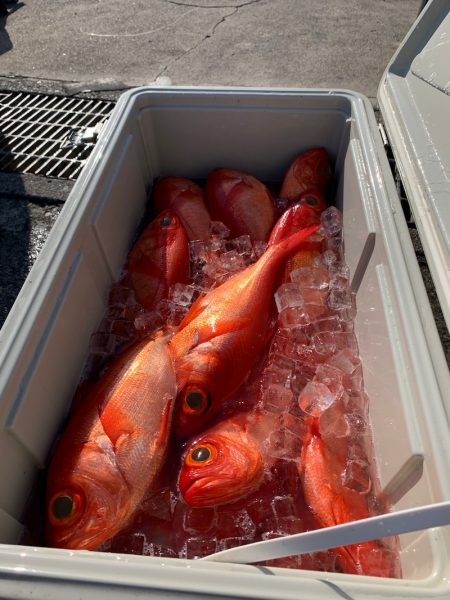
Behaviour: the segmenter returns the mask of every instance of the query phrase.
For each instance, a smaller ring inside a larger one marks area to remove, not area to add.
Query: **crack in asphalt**
[[[234,10],[226,15],[222,16],[212,28],[211,32],[207,34],[198,42],[183,52],[180,56],[176,57],[161,69],[159,73],[156,75],[155,80],[156,80],[166,74],[169,68],[188,54],[199,47],[202,43],[213,36],[218,26],[231,16],[237,13],[240,8],[261,2],[263,0],[249,0],[235,6],[228,5],[212,6],[203,6],[186,2],[178,2],[175,0],[166,0],[167,2],[175,5],[199,8],[208,9],[232,8]]]
[[[175,0],[164,0],[167,2],[175,5],[193,7],[205,9],[233,8],[237,9],[253,4],[261,2],[263,0],[249,0],[240,4],[236,5],[229,5],[205,6],[187,2],[179,2]]]

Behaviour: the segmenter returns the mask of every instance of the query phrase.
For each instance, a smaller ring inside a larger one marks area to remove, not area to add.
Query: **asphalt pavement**
[[[361,92],[370,98],[376,108],[376,93],[383,71],[416,17],[422,4],[420,0],[203,0],[184,1],[165,0],[22,0],[7,4],[9,15],[0,18],[0,90],[27,91],[68,96],[78,95],[113,100],[128,88],[143,85],[234,85],[272,87],[344,88]],[[4,321],[73,184],[69,181],[50,179],[39,176],[0,172],[0,326]],[[418,238],[412,228],[413,239],[432,303],[448,360],[450,356],[448,332],[440,312]]]

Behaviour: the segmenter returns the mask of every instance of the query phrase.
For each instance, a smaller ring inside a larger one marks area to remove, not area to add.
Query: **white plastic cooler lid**
[[[450,329],[450,4],[449,0],[431,0],[413,26],[389,64],[382,78],[378,91],[378,99],[394,155],[411,207],[447,325]]]

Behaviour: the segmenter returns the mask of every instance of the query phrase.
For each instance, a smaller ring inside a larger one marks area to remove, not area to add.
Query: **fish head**
[[[117,533],[122,527],[123,523],[131,513],[131,494],[126,482],[117,468],[111,448],[105,450],[103,441],[99,440],[98,444],[89,443],[80,447],[74,459],[65,461],[63,453],[59,452],[50,466],[48,480],[47,497],[46,534],[47,542],[53,547],[94,550]]]
[[[184,233],[184,229],[176,213],[171,209],[166,209],[158,214],[156,218],[149,224],[149,239],[148,243],[151,249],[154,247],[160,247],[172,244],[174,240]]]
[[[202,189],[193,181],[186,178],[169,176],[158,179],[154,187],[153,194],[154,203],[156,210],[161,211],[170,208],[175,210],[180,201],[186,198],[197,198],[202,196]]]
[[[220,424],[209,432],[189,443],[187,449],[182,458],[182,465],[179,478],[179,489],[186,503],[194,507],[200,507],[218,505],[232,502],[250,494],[258,488],[262,481],[264,473],[264,463],[261,453],[254,440],[239,426],[228,423],[224,426]]]
[[[153,200],[156,209],[161,211],[169,208],[175,212],[180,219],[190,240],[202,239],[207,240],[209,236],[210,217],[205,205],[203,191],[201,187],[189,179],[176,177],[165,177],[158,180],[154,187]]]
[[[328,207],[322,193],[317,190],[309,190],[300,195],[299,200],[285,211],[278,220],[273,229],[269,241],[269,245],[273,244],[292,235],[301,229],[320,223],[320,214]]]
[[[315,188],[324,194],[332,177],[331,167],[327,151],[323,148],[314,148],[303,153],[296,158],[290,166],[284,178],[280,194],[280,197],[289,199],[291,201],[296,201],[302,193]]]

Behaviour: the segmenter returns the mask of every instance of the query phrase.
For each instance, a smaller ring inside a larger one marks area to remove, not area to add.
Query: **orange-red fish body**
[[[232,416],[219,422],[189,442],[183,456],[179,479],[179,489],[187,504],[194,507],[213,506],[232,502],[250,494],[260,486],[264,475],[264,460],[261,448],[264,439],[254,434],[260,417],[253,413]]]
[[[320,223],[320,215],[326,208],[326,203],[322,195],[318,192],[309,192],[301,195],[299,201],[284,212],[273,229],[269,241],[269,245],[275,243],[292,235],[297,231],[314,224]],[[290,272],[303,267],[314,267],[322,251],[322,240],[318,237],[317,239],[313,239],[306,241],[298,252],[288,258],[286,262],[286,266],[280,278],[280,283],[290,281]]]
[[[322,527],[338,525],[360,519],[366,518],[370,516],[367,506],[367,500],[364,495],[343,486],[338,479],[340,470],[333,462],[333,457],[321,437],[318,426],[318,419],[314,417],[309,417],[305,419],[308,431],[303,442],[303,447],[298,465],[304,493],[305,501]],[[338,555],[345,572],[386,577],[394,577],[396,568],[391,551],[374,541],[369,541],[359,544],[338,548]],[[365,556],[369,563],[365,564]]]
[[[181,221],[186,231],[189,240],[202,240],[207,241],[209,238],[209,231],[211,219],[205,203],[203,190],[194,182],[186,178],[172,177],[166,177],[158,179],[154,187],[153,196],[154,205],[157,211],[162,211],[170,208],[175,212]]]
[[[291,203],[297,202],[302,194],[315,190],[325,195],[332,174],[328,154],[324,148],[314,148],[303,153],[296,158],[291,164],[286,173],[280,190],[279,197]]]
[[[271,324],[275,306],[273,297],[275,280],[280,266],[290,254],[296,251],[308,236],[316,230],[317,225],[303,230],[291,237],[269,247],[256,263],[239,272],[195,302],[181,323],[170,343],[174,353],[178,387],[180,392],[174,430],[178,437],[186,437],[199,431],[217,411],[224,400],[238,388],[259,356],[272,334]]]
[[[275,222],[276,212],[274,201],[271,194],[266,186],[253,176],[233,169],[216,169],[208,174],[205,190],[206,200],[211,216],[215,220],[223,222],[230,230],[232,238],[247,234],[254,240],[266,241]]]
[[[189,251],[188,240],[185,230],[177,216],[171,209],[162,212],[148,225],[130,251],[127,262],[128,275],[137,299],[143,307],[150,311],[154,309],[160,300],[167,298],[170,287],[176,283],[187,283],[189,279]]]
[[[105,373],[92,386],[77,406],[57,446],[48,471],[46,539],[49,545],[57,547],[93,550],[112,537],[127,524],[160,471],[167,449],[176,390],[176,380],[166,335],[154,339],[142,341],[114,359]]]

